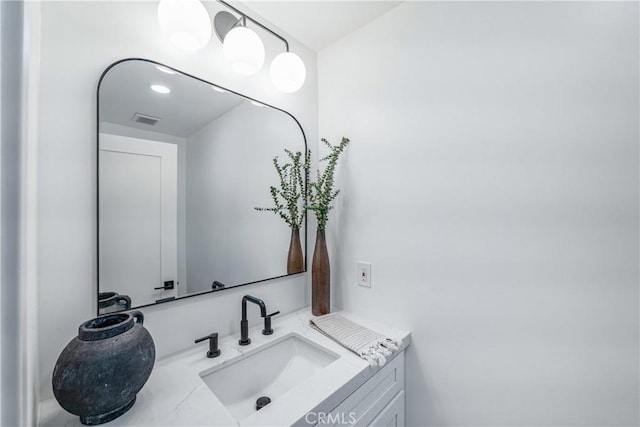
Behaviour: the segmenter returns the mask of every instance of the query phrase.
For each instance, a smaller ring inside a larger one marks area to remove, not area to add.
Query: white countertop
[[[238,334],[221,337],[219,341],[221,356],[211,359],[206,357],[207,343],[195,345],[189,350],[158,360],[148,381],[139,393],[135,404],[126,414],[104,425],[114,426],[267,426],[304,425],[304,417],[310,411],[330,411],[380,369],[370,368],[368,363],[309,326],[309,320],[313,317],[308,307],[288,315],[275,317],[273,321],[274,335],[266,336],[261,334],[262,326],[252,328],[249,332],[252,342],[249,346],[238,346]],[[240,354],[251,352],[290,333],[297,333],[337,354],[339,358],[317,374],[290,390],[283,396],[239,423],[226,409],[202,380],[199,373],[230,361]],[[82,426],[78,417],[63,410],[54,398],[40,403],[39,426]],[[342,312],[345,317],[386,335],[402,341],[401,351],[410,344],[410,334],[351,314]]]

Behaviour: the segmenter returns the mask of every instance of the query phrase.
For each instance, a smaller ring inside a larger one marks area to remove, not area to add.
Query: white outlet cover
[[[365,262],[357,262],[357,282],[359,286],[372,288],[371,263]]]

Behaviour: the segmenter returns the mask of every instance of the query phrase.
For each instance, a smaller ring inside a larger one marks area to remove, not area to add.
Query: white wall
[[[294,95],[281,94],[270,84],[267,67],[253,78],[237,77],[228,70],[222,58],[221,46],[214,37],[205,49],[196,53],[183,52],[170,46],[164,39],[157,21],[157,4],[153,2],[42,2],[41,107],[40,111],[39,250],[40,371],[42,398],[51,397],[51,373],[57,357],[67,342],[76,335],[78,324],[95,315],[96,303],[96,90],[100,74],[111,63],[124,57],[143,57],[155,60],[287,110],[300,120],[310,142],[317,141],[317,92],[315,55],[290,38],[292,50],[300,54],[308,69],[306,85]],[[241,296],[248,292],[264,299],[270,309],[289,312],[304,306],[307,298],[306,274],[267,283],[184,300],[145,309],[145,324],[153,335],[159,357],[193,345],[193,339],[214,331],[224,334],[239,330]],[[268,58],[272,58],[279,45],[264,35]],[[206,4],[212,10],[217,7],[215,2]],[[259,320],[256,315],[251,322],[257,324]]]
[[[343,134],[353,141],[340,167],[341,200],[329,223],[334,302],[343,307],[411,330],[413,343],[407,355],[407,421],[408,425],[505,426],[540,425],[639,425],[638,332],[638,174],[638,3],[598,2],[407,2],[319,53],[320,135],[337,142]],[[373,289],[357,288],[355,265],[358,260],[373,262]]]
[[[20,183],[21,108],[22,104],[21,91],[22,82],[21,73],[21,57],[23,25],[23,2],[5,2],[0,4],[1,31],[0,35],[1,45],[0,93],[2,102],[0,106],[0,181],[1,185],[0,212],[0,272],[0,313],[1,317],[0,364],[0,395],[1,425],[18,425],[20,418],[20,394],[15,392],[19,387],[20,304],[19,271]]]
[[[278,185],[279,179],[271,159],[277,156],[283,165],[288,159],[283,149],[304,152],[299,125],[287,114],[271,108],[256,106],[246,100],[187,138],[188,153],[187,158],[187,265],[189,292],[199,292],[210,289],[213,281],[217,280],[227,285],[247,283],[265,278],[285,275],[287,271],[287,259],[290,240],[290,228],[280,217],[271,212],[259,212],[253,208],[274,206],[269,191],[269,185]]]
[[[0,345],[0,425],[32,425],[36,422],[38,397],[37,300],[35,276],[36,270],[36,226],[35,222],[37,179],[37,128],[28,125],[37,121],[38,93],[39,26],[40,10],[37,4],[15,1],[0,3],[0,83],[1,104],[0,109],[0,219],[0,272],[0,323],[2,327]]]

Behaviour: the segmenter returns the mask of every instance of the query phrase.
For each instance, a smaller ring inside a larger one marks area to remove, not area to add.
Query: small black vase
[[[131,300],[129,296],[125,295],[121,295],[115,292],[100,292],[98,300],[98,315],[106,314],[119,311],[127,310],[131,309]]]
[[[155,347],[152,337],[143,325],[144,316],[140,311],[129,313],[120,313],[101,316],[83,323],[79,328],[78,336],[67,345],[60,355],[54,368],[52,384],[55,398],[66,411],[79,416],[82,423],[88,425],[97,425],[113,420],[128,411],[134,405],[137,394],[149,378],[155,361]]]

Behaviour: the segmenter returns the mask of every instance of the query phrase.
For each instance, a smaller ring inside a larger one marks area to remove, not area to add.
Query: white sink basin
[[[297,385],[316,374],[337,359],[338,355],[323,348],[295,333],[291,333],[257,349],[244,354],[210,370],[204,371],[200,373],[201,378],[232,415],[239,421],[255,413],[257,399],[263,396],[269,397],[274,404],[280,397]]]

